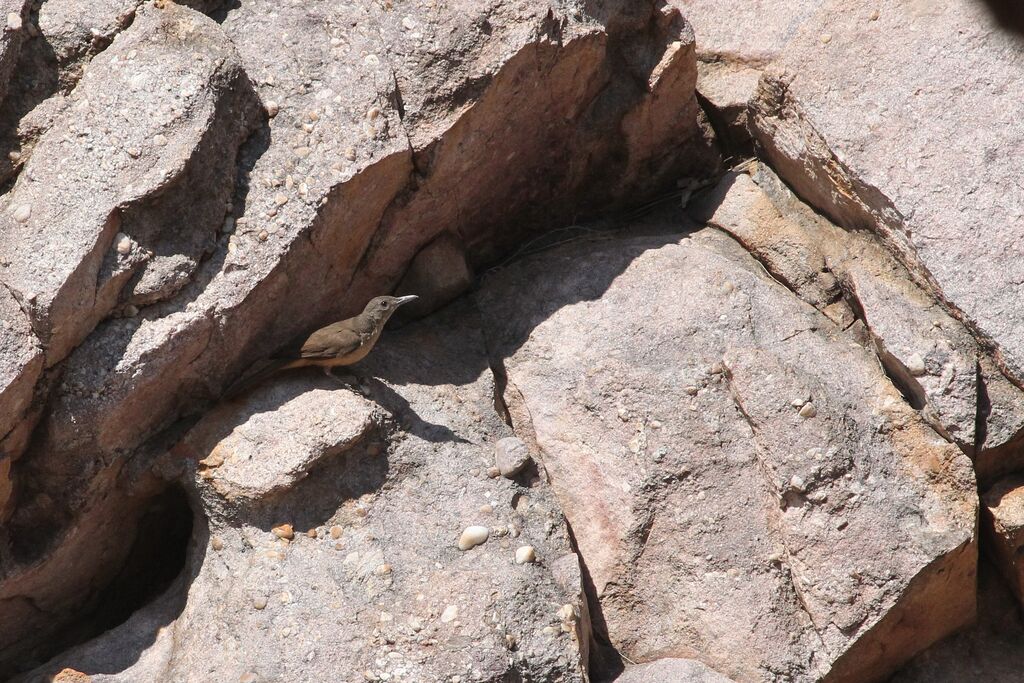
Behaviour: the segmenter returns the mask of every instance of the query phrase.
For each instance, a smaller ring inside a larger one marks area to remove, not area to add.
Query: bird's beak
[[[408,296],[397,297],[397,305],[400,306],[404,304],[412,302],[418,299],[419,297],[415,295],[406,295]]]

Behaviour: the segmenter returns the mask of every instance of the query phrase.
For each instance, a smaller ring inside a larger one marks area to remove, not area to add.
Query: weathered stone
[[[272,379],[247,396],[242,411],[236,402],[224,403],[208,413],[175,448],[175,455],[199,463],[199,472],[210,492],[214,492],[230,504],[251,505],[292,487],[326,459],[330,459],[356,447],[372,432],[379,421],[372,404],[350,391],[339,390],[338,384],[324,378],[313,389],[307,377],[281,377]],[[209,501],[209,506],[218,505],[219,501]]]
[[[46,346],[47,366],[60,362],[115,306],[122,291],[134,276],[138,281],[128,289],[148,288],[147,282],[169,268],[188,278],[223,218],[224,204],[234,184],[233,152],[249,132],[255,101],[238,61],[214,22],[199,14],[172,4],[166,10],[147,9],[118,41],[98,59],[71,96],[68,109],[54,128],[42,137],[0,212],[0,278],[16,297]],[[117,254],[111,242],[118,231],[134,235],[139,247],[130,254]],[[29,220],[20,222],[11,215],[25,205],[32,207]],[[154,147],[151,140],[158,131],[172,141],[165,147]],[[145,151],[137,158],[127,151],[135,146]],[[189,231],[179,228],[183,216],[188,216]],[[185,284],[175,278],[169,292]],[[193,264],[181,271],[181,258]]]
[[[531,456],[527,444],[517,437],[508,437],[498,441],[495,447],[495,463],[501,475],[507,478],[512,478],[519,474],[531,461]]]
[[[730,679],[710,669],[700,662],[688,659],[675,659],[667,658],[654,661],[649,663],[630,666],[620,675],[615,679],[615,683],[732,683]]]
[[[734,153],[749,153],[752,141],[747,122],[749,103],[756,93],[761,71],[741,65],[718,61],[702,62],[698,64],[697,90],[723,144]]]
[[[730,233],[755,255],[774,277],[841,326],[848,327],[859,317],[882,366],[907,399],[943,436],[961,445],[970,455],[981,445],[975,433],[979,402],[978,359],[983,353],[968,331],[921,288],[913,284],[907,271],[870,237],[840,229],[812,211],[793,196],[770,170],[759,164],[753,177],[743,174],[728,177],[693,209],[697,217]],[[1007,381],[997,372],[986,375],[991,383],[1001,385]]]
[[[1001,480],[982,495],[983,529],[990,553],[1009,586],[1019,601],[1024,602],[1024,567],[1021,563],[1021,549],[1024,545],[1024,478],[1018,475]]]
[[[611,643],[631,662],[676,652],[693,652],[723,673],[743,681],[783,675],[787,680],[863,680],[883,677],[915,653],[973,619],[977,508],[969,459],[933,431],[886,380],[872,354],[853,344],[828,320],[773,281],[731,240],[709,230],[688,238],[634,238],[565,248],[510,266],[491,278],[478,298],[486,316],[490,350],[509,373],[505,401],[526,404],[512,415],[529,415],[543,462],[587,565]],[[816,417],[804,419],[790,401],[815,404]],[[755,631],[735,630],[739,623],[759,624]],[[693,398],[682,394],[689,384],[699,389]]]
[[[396,314],[401,320],[421,317],[440,308],[468,290],[472,283],[473,274],[467,262],[465,250],[460,241],[450,233],[444,233],[414,255],[409,267],[395,291],[396,295],[415,294],[418,299],[402,307]]]
[[[583,614],[580,567],[550,488],[542,485],[527,489],[505,479],[465,478],[466,463],[482,465],[492,459],[492,443],[510,432],[492,408],[493,382],[473,307],[462,304],[447,308],[443,314],[387,335],[367,360],[374,379],[366,380],[369,399],[389,410],[396,429],[387,435],[387,455],[367,456],[374,444],[364,441],[329,459],[327,440],[317,469],[253,507],[220,506],[210,480],[190,479],[221,550],[193,553],[181,581],[163,598],[140,610],[127,623],[50,661],[33,674],[42,676],[66,666],[103,673],[109,683],[196,678],[235,682],[254,672],[266,679],[348,680],[354,672],[372,671],[377,680],[444,681],[457,671],[466,683],[507,680],[583,682],[588,630],[577,614]],[[506,539],[495,538],[465,554],[455,548],[451,531],[474,521],[482,500],[494,501],[495,524],[515,526],[549,563],[514,567]],[[354,434],[364,428],[365,411],[339,410],[338,405],[366,402],[337,384],[332,392],[319,387],[284,404],[287,412],[299,403],[314,416],[291,414],[291,420],[335,420],[338,433]],[[233,408],[237,425],[251,431],[254,415],[299,382],[297,378],[223,407],[218,423],[229,428]],[[269,531],[284,520],[296,529],[337,525],[345,530],[337,537],[296,535],[286,546]],[[557,610],[568,603],[572,612],[573,629],[565,633]],[[548,625],[559,627],[554,635],[541,632]]]
[[[27,14],[29,3],[25,0],[1,0],[0,5],[0,103],[4,99],[13,70],[26,34],[23,17]]]
[[[845,228],[870,228],[880,234],[920,283],[927,285],[976,331],[998,347],[998,359],[1019,382],[1024,375],[1024,341],[1019,334],[1024,317],[1019,290],[1024,279],[1024,263],[1017,257],[1020,208],[1006,198],[1019,196],[1020,173],[1009,152],[1024,143],[1024,129],[1020,125],[1024,95],[1018,74],[1024,60],[1020,39],[998,23],[983,4],[965,0],[941,4],[844,0],[825,3],[801,28],[763,80],[751,119],[758,141],[778,172],[800,195]],[[827,31],[833,39],[825,46],[819,37]]]
[[[789,39],[795,35],[804,21],[828,0],[805,0],[767,3],[762,0],[726,3],[715,0],[673,0],[693,27],[697,38],[697,52],[702,59],[726,61],[754,67],[764,66],[779,55]]]

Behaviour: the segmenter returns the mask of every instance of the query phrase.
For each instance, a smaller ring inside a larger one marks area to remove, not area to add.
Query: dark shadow
[[[999,25],[1003,30],[1019,35],[1024,35],[1024,4],[1019,0],[977,0],[986,7]]]
[[[357,499],[364,495],[378,492],[387,480],[390,464],[385,441],[378,435],[326,460],[310,470],[306,477],[278,494],[259,501],[258,505],[244,512],[244,521],[267,532],[284,520],[289,520],[297,533],[323,525],[335,515],[345,501]]]
[[[590,647],[590,655],[588,664],[590,677],[593,683],[611,683],[625,668],[624,661],[610,641],[607,624],[593,580],[583,556],[580,552],[571,525],[566,520],[571,546],[579,559],[583,589],[587,602],[592,629]]]
[[[1019,604],[994,565],[982,554],[978,568],[978,619],[976,624],[938,642],[919,654],[889,679],[889,683],[959,683],[963,681],[984,681],[988,683],[1020,683],[1024,669],[1024,625]]]
[[[90,601],[91,607],[13,664],[16,671],[25,671],[38,667],[55,653],[60,653],[45,670],[50,676],[63,668],[63,661],[73,661],[76,669],[92,674],[121,672],[134,664],[142,653],[154,643],[160,629],[175,620],[184,607],[187,589],[201,565],[207,541],[205,528],[197,534],[198,538],[190,544],[194,531],[194,516],[185,492],[179,486],[173,486],[152,497],[140,510],[131,547],[120,569]],[[120,628],[119,648],[91,647],[93,638]],[[37,678],[14,677],[13,681],[30,683]]]
[[[0,195],[12,186],[25,159],[19,156],[11,156],[21,152],[21,138],[18,127],[24,124],[25,117],[42,102],[57,93],[60,88],[60,68],[53,47],[40,35],[26,41],[23,45],[9,83],[6,95],[0,99]]]
[[[411,406],[408,400],[383,382],[375,378],[367,378],[362,381],[369,389],[369,397],[393,415],[399,422],[403,430],[431,443],[449,442],[458,443],[472,443],[466,439],[459,436],[448,427],[444,425],[435,424],[422,419]]]

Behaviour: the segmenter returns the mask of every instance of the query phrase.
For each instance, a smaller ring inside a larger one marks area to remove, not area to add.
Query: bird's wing
[[[316,331],[305,340],[294,357],[304,359],[325,359],[343,357],[357,350],[364,342],[364,337],[343,323],[336,323]]]

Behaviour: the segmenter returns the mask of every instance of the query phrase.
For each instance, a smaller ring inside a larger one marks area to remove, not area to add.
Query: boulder
[[[368,367],[374,378],[366,380],[369,401],[322,377],[311,384],[307,372],[273,380],[243,399],[224,405],[191,430],[180,446],[161,458],[163,471],[181,470],[210,524],[194,535],[186,569],[167,595],[137,612],[127,623],[61,655],[22,679],[34,682],[70,666],[106,682],[152,680],[411,680],[424,682],[517,680],[583,682],[589,632],[578,561],[551,490],[540,482],[530,488],[486,475],[496,441],[511,433],[492,406],[493,381],[473,307],[464,304],[442,317],[411,325],[380,342]],[[242,505],[225,497],[224,479],[204,472],[233,468],[238,479],[244,467],[262,482],[266,470],[293,471],[293,445],[316,460],[303,479],[289,478],[266,495]],[[487,541],[463,553],[455,544],[463,527],[475,524],[490,529]],[[515,564],[515,548],[527,543],[536,548],[537,563]],[[260,454],[261,464],[243,462],[244,453]],[[213,469],[210,458],[223,454],[224,464]]]
[[[888,382],[871,352],[767,275],[737,243],[709,229],[685,239],[670,234],[573,244],[511,265],[491,277],[478,295],[493,363],[507,371],[506,399],[518,433],[534,435],[539,456],[572,529],[592,583],[595,623],[605,624],[609,641],[628,662],[693,655],[735,680],[879,680],[924,648],[974,619],[977,505],[970,462],[960,450],[940,437]]]

